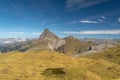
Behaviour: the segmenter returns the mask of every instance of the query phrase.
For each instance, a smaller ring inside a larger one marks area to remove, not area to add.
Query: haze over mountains
[[[14,43],[27,41],[27,39],[23,38],[0,38],[0,44],[9,44]]]
[[[116,46],[119,41],[120,40],[100,39],[94,39],[88,38],[82,39],[78,39],[73,36],[69,36],[65,38],[60,38],[48,29],[45,29],[38,39],[31,39],[33,40],[27,39],[18,39],[12,38],[4,39],[0,39],[0,51],[2,52],[6,52],[18,50],[20,51],[35,50],[50,50],[55,51],[69,55],[80,55],[84,53],[84,54],[93,53],[97,52],[102,51],[110,47],[112,47]]]

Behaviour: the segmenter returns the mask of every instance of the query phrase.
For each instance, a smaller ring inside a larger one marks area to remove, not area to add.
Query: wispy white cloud
[[[84,23],[99,23],[99,21],[95,21],[89,20],[82,20],[79,22]]]
[[[46,26],[57,26],[68,25],[78,23],[78,21],[71,21],[67,22],[55,24],[51,24]]]
[[[106,19],[106,17],[104,16],[100,17],[103,19]]]
[[[12,34],[24,34],[26,32],[7,32],[5,33]]]
[[[40,32],[0,32],[1,37],[0,35],[0,37],[3,38],[36,38],[42,33]]]
[[[104,16],[103,16],[97,20],[100,22],[101,22],[105,21],[106,17]]]
[[[44,20],[42,21],[44,22],[41,22],[40,26],[47,26],[45,25],[55,21],[60,19],[60,17],[56,17],[54,18],[48,18]]]
[[[40,35],[42,33],[40,32],[34,32],[30,34],[36,35]]]
[[[78,20],[66,22],[57,24],[46,25],[49,26],[56,26],[67,25],[79,23],[86,23],[86,24],[90,23],[88,24],[93,23],[100,23],[104,21],[105,20],[99,19],[95,20]]]
[[[109,18],[114,15],[119,15],[120,14],[120,10],[115,10],[113,11],[102,12],[100,13],[92,15],[94,16],[90,16],[84,17],[89,20],[90,19],[96,19],[97,18],[102,19],[102,16],[105,16],[107,20],[108,16]],[[104,20],[105,20],[105,19],[104,18]]]
[[[73,23],[79,23],[77,21],[73,21]]]
[[[101,17],[95,19],[97,20],[88,20],[90,19],[84,20],[80,20],[81,23],[97,23],[104,22],[106,18],[105,16],[101,16]]]
[[[118,18],[118,22],[120,22],[120,18]]]
[[[102,19],[98,19],[99,22],[103,22],[105,20]]]
[[[113,35],[117,34],[120,34],[120,30],[94,30],[96,31],[92,30],[94,31],[79,31],[81,32],[73,31],[66,31],[61,33],[70,34],[112,34],[110,35],[115,34]]]
[[[71,12],[72,11],[76,10],[81,9],[92,6],[102,3],[107,1],[109,0],[67,0],[67,10],[68,8]]]
[[[23,32],[1,32],[0,34],[4,34],[13,35],[39,35],[43,32],[31,32],[33,33],[29,32],[31,33]]]

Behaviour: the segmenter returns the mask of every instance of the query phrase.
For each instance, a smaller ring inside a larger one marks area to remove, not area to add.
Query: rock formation
[[[34,44],[40,48],[41,49],[48,49],[53,50],[53,51],[57,49],[61,46],[65,44],[65,40],[61,39],[53,33],[51,32],[47,29],[44,30],[44,31],[40,36],[38,40],[33,41],[33,45]]]

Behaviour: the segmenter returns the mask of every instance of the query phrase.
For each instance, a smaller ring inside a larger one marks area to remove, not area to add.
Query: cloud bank
[[[40,32],[34,32],[30,34],[36,35],[40,35],[42,33]]]
[[[66,31],[62,33],[69,34],[110,34],[111,35],[120,34],[120,30],[98,30],[94,31],[79,31],[81,32],[73,31]]]

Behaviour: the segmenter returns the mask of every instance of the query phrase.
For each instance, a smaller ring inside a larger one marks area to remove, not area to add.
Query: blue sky
[[[69,35],[73,35],[77,37],[84,38],[120,38],[120,0],[0,0],[0,38],[8,38],[12,37],[17,38],[35,38],[39,37],[40,33],[46,28],[50,29],[51,31],[55,33],[59,36],[61,37],[65,37]]]

